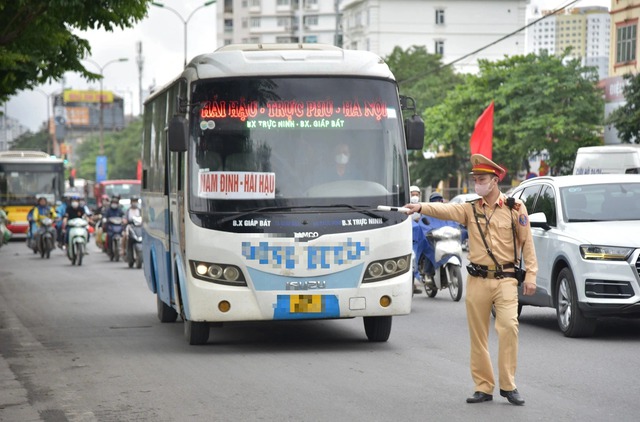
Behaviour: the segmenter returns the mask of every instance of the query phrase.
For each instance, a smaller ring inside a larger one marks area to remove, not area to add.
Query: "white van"
[[[619,174],[621,173],[636,174],[640,173],[640,145],[636,144],[618,144],[602,146],[582,147],[578,149],[573,170],[573,175],[592,174]]]

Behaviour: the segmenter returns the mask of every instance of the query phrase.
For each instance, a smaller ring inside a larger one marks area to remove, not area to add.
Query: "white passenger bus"
[[[377,211],[377,205],[398,206],[409,202],[407,148],[422,148],[425,126],[415,112],[403,122],[397,86],[388,66],[377,56],[368,52],[344,50],[329,45],[231,45],[193,59],[176,80],[146,100],[144,115],[142,201],[144,209],[144,272],[151,291],[157,294],[158,316],[162,322],[174,322],[179,314],[184,321],[185,335],[190,344],[207,343],[211,324],[238,321],[353,318],[363,316],[366,335],[370,341],[386,341],[390,335],[392,316],[410,313],[412,293],[411,258],[411,220],[403,213]]]

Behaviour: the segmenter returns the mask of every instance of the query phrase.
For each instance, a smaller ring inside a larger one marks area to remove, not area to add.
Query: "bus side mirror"
[[[177,115],[172,117],[169,124],[168,133],[168,137],[169,147],[170,151],[175,152],[183,152],[187,151],[188,127],[188,123],[187,119],[182,116]]]
[[[412,150],[422,150],[424,146],[425,127],[424,122],[421,117],[415,114],[409,118],[405,119],[404,125],[405,127],[406,141],[407,149]]]

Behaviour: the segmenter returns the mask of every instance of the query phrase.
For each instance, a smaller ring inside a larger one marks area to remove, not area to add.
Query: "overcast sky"
[[[177,76],[182,69],[184,56],[183,21],[173,12],[151,5],[147,17],[131,29],[109,33],[102,31],[92,31],[81,34],[91,43],[92,53],[90,58],[102,66],[113,59],[128,58],[127,62],[110,63],[104,70],[103,90],[111,90],[125,99],[125,114],[139,113],[139,74],[136,59],[136,42],[142,41],[144,64],[142,75],[142,85],[145,90],[151,85],[162,86]],[[217,46],[217,34],[216,17],[217,3],[197,10],[188,22],[187,51],[188,61],[196,55],[214,51]],[[47,104],[44,93],[36,91],[23,91],[11,99],[4,108],[9,116],[17,119],[32,131],[37,131],[46,122]],[[205,0],[163,0],[165,5],[174,9],[185,19],[197,8],[205,3]],[[89,83],[82,79],[75,73],[67,72],[64,85],[66,89],[92,89],[99,90],[99,82]],[[531,5],[538,5],[542,9],[555,9],[571,2],[573,0],[531,0]],[[610,7],[611,0],[582,0],[571,7],[595,5]],[[37,87],[48,94],[61,91],[62,81]],[[87,69],[100,73],[96,67],[89,63]]]

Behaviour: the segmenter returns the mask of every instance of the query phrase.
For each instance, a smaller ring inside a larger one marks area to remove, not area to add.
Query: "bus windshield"
[[[0,203],[4,205],[34,205],[38,197],[46,197],[51,204],[62,197],[62,188],[64,185],[62,164],[44,163],[0,163]]]
[[[117,196],[123,198],[139,197],[141,193],[141,185],[138,183],[115,183],[111,184],[105,184],[104,193],[110,197]]]
[[[361,206],[390,203],[393,197],[406,190],[406,160],[396,85],[388,80],[351,77],[284,77],[280,78],[246,78],[202,81],[194,85],[192,99],[190,163],[190,209],[195,212],[231,212],[267,207],[324,206],[335,204]]]

